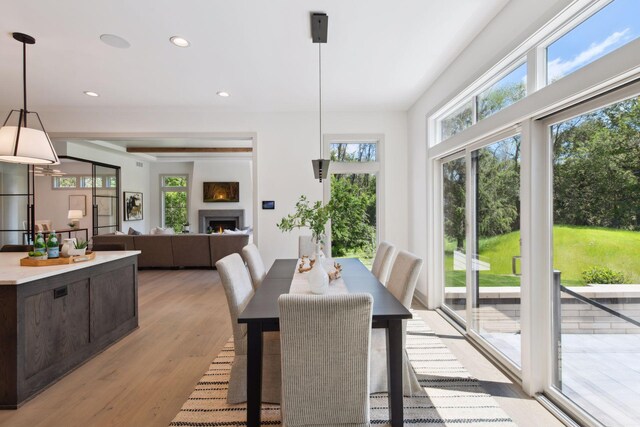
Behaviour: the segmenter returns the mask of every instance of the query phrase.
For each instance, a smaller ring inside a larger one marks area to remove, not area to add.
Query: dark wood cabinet
[[[66,290],[66,295],[54,295],[54,291],[47,290],[25,298],[24,303],[24,314],[25,328],[24,341],[25,345],[24,374],[27,379],[38,373],[67,358],[89,343],[89,279],[84,279],[58,288]]]
[[[0,408],[15,408],[67,373],[138,327],[137,272],[137,256],[129,256],[120,259],[17,285],[0,285]]]

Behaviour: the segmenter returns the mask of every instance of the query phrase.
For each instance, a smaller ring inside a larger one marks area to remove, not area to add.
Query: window
[[[95,184],[92,176],[81,176],[80,179],[80,187],[85,188],[93,188],[94,186],[97,188],[102,188],[103,186],[103,177],[99,176],[98,175],[95,179]]]
[[[640,125],[640,97],[633,97],[563,121],[549,127],[553,153],[553,229],[554,307],[556,354],[555,388],[606,425],[640,425],[640,390],[633,385],[640,382],[637,360],[640,353],[640,316],[635,290],[640,282]],[[600,390],[595,394],[584,390]]]
[[[377,146],[376,142],[359,142],[355,143],[345,142],[330,143],[330,160],[333,162],[364,162],[377,161]]]
[[[477,121],[484,119],[525,97],[527,92],[526,90],[527,64],[525,63],[518,67],[487,89],[482,92],[476,97],[477,107]]]
[[[640,2],[636,0],[615,0],[574,28],[546,48],[547,58],[547,82],[551,83],[579,69],[605,55],[637,38],[640,33]]]
[[[367,266],[371,266],[375,255],[378,230],[378,206],[380,159],[379,140],[340,140],[336,139],[329,140],[330,157],[331,161],[329,185],[329,196],[337,209],[334,213],[331,223],[330,240],[332,257],[357,257]]]
[[[161,204],[161,222],[163,227],[168,227],[172,228],[177,232],[181,232],[184,226],[188,221],[188,177],[185,175],[179,175],[175,176],[161,176]]]
[[[442,195],[444,242],[443,240],[444,254],[444,305],[453,312],[461,323],[465,323],[466,313],[466,251],[466,164],[464,154],[460,153],[442,163]]]
[[[73,189],[77,188],[78,177],[74,176],[63,176],[59,177],[52,177],[52,185],[53,189]]]
[[[521,364],[520,291],[520,147],[521,140],[520,135],[516,135],[471,152],[473,185],[475,193],[470,200],[475,213],[472,262],[473,299],[472,303],[473,323],[472,328],[483,338],[518,366]]]
[[[441,140],[444,140],[464,130],[473,124],[473,101],[471,100],[466,102],[460,107],[445,117],[440,122],[441,135]]]

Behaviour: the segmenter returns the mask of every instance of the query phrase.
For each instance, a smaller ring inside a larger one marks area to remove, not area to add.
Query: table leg
[[[259,427],[261,423],[261,402],[262,380],[262,360],[263,344],[262,325],[258,322],[249,322],[247,325],[247,385],[247,427]]]
[[[388,364],[387,369],[388,377],[389,415],[392,426],[403,426],[403,360],[402,333],[402,319],[394,319],[388,321],[387,336],[387,358]]]

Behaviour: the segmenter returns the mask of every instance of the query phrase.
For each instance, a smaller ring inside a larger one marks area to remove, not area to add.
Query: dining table
[[[389,417],[392,426],[403,426],[403,364],[402,321],[412,318],[412,314],[364,265],[358,258],[342,258],[334,260],[342,266],[341,275],[348,293],[368,293],[373,297],[372,318],[372,328],[382,328],[386,329],[387,345],[387,361]],[[260,427],[261,417],[262,365],[263,339],[263,332],[279,331],[279,318],[278,299],[280,295],[289,293],[299,263],[298,259],[277,259],[272,266],[254,295],[238,318],[238,323],[247,325],[247,426],[252,427]]]

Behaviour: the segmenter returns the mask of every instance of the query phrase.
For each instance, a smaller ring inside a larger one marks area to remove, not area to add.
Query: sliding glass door
[[[521,361],[520,294],[520,135],[515,135],[502,139],[482,144],[445,158],[441,162],[442,183],[443,253],[443,308],[459,322],[467,327],[472,336],[487,344],[519,369]]]
[[[471,152],[471,174],[473,178],[472,193],[469,200],[473,214],[472,234],[473,250],[471,255],[472,311],[472,330],[507,357],[517,366],[521,365],[520,291],[520,135],[515,135],[490,144]]]
[[[553,181],[553,281],[552,285],[553,313],[553,355],[554,365],[552,389],[579,406],[605,425],[640,425],[640,370],[637,365],[640,358],[640,98],[636,96],[622,100],[613,93],[545,120],[552,149]]]
[[[466,270],[466,178],[467,174],[464,153],[458,153],[444,159],[441,164],[442,180],[443,231],[444,265],[444,280],[443,284],[444,300],[444,307],[463,325],[466,321],[467,285]]]

